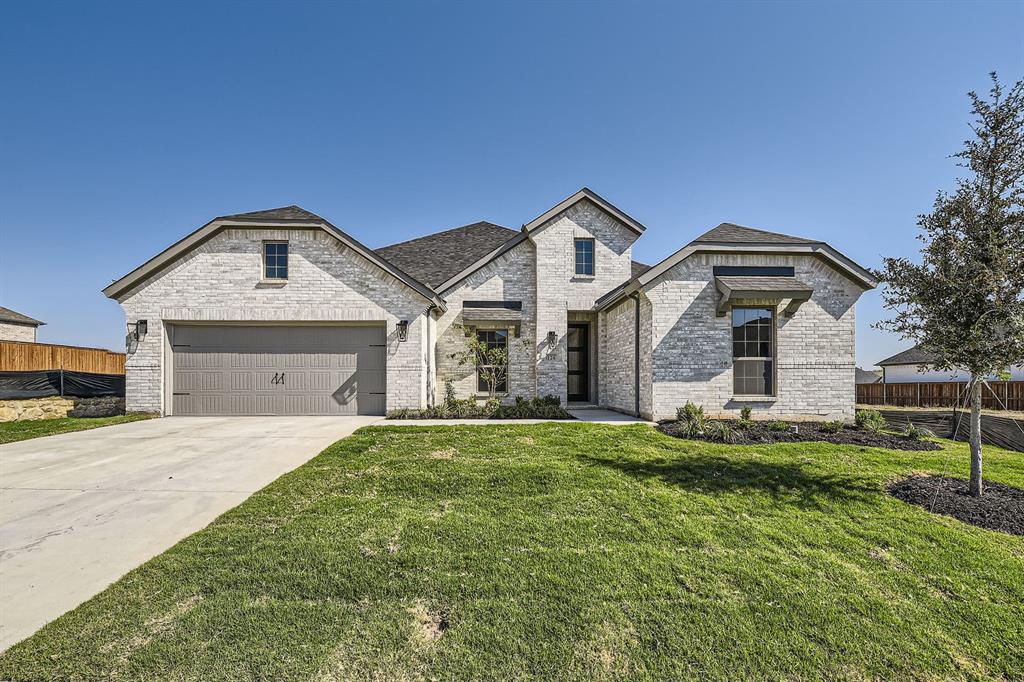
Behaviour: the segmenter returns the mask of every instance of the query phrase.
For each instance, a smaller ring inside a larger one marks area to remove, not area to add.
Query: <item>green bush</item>
[[[451,378],[444,381],[444,404],[449,406],[454,404],[457,400],[455,389]]]
[[[930,430],[926,428],[916,426],[908,420],[907,426],[903,434],[906,438],[917,441],[923,440],[924,438],[931,437],[935,437],[935,434]]]
[[[868,431],[877,432],[883,430],[886,426],[886,422],[883,416],[876,410],[870,409],[856,410],[855,421],[857,426]]]
[[[706,415],[703,408],[688,401],[683,407],[677,409],[677,418],[681,433],[686,436],[691,437],[703,434],[709,426],[710,420]]]
[[[560,400],[554,396],[536,397],[532,399],[526,399],[521,396],[517,396],[511,405],[499,405],[493,413],[493,418],[506,419],[572,419],[571,415],[560,406]]]
[[[827,433],[835,434],[841,432],[845,426],[844,421],[838,420],[836,421],[829,421],[821,423],[821,430]]]
[[[735,431],[727,422],[711,422],[706,431],[706,435],[713,440],[725,443],[734,443],[738,439]]]
[[[768,427],[771,431],[782,432],[790,430],[790,425],[784,421],[779,420],[777,421],[773,421],[768,423]]]
[[[754,428],[756,424],[755,420],[747,419],[740,419],[737,423],[737,428],[744,430]]]
[[[741,418],[741,422],[748,422],[752,421],[752,409],[748,406],[744,406],[740,412]]]

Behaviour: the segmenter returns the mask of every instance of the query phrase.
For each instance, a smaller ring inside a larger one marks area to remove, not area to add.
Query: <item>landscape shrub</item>
[[[827,421],[822,423],[820,427],[821,430],[827,433],[838,433],[842,431],[845,425],[843,421],[839,420],[835,421]]]
[[[704,411],[703,406],[698,406],[688,401],[683,407],[677,408],[677,419],[682,433],[688,436],[694,436],[703,434],[709,426],[710,421]]]
[[[725,443],[733,443],[738,439],[735,431],[727,422],[712,422],[708,427],[706,433],[709,438]]]
[[[874,432],[882,431],[886,426],[886,422],[883,416],[877,410],[869,409],[856,410],[855,421],[857,426],[866,430]]]
[[[935,437],[935,433],[926,428],[916,426],[908,420],[907,426],[903,434],[906,438],[917,441],[923,440],[930,437]]]
[[[769,430],[778,432],[782,432],[790,430],[790,425],[784,421],[778,420],[767,423]]]
[[[740,411],[740,422],[752,422],[752,410],[750,406],[744,406]]]

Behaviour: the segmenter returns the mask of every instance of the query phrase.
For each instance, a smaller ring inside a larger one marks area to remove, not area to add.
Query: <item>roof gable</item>
[[[450,229],[377,249],[376,253],[419,280],[433,287],[437,287],[496,250],[520,233],[515,230],[484,221]]]
[[[528,233],[544,226],[549,220],[581,201],[589,200],[638,235],[642,235],[646,227],[588,188],[584,187],[580,190],[524,225],[522,229]]]
[[[223,229],[239,227],[280,227],[321,229],[372,263],[411,288],[439,308],[444,309],[444,303],[431,288],[390,263],[384,258],[324,219],[295,205],[284,207],[218,217],[199,228],[103,289],[103,293],[110,298],[116,298],[147,277],[162,270],[192,249],[208,240]]]

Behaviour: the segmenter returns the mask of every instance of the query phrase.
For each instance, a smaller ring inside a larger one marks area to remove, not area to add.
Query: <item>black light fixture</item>
[[[407,340],[408,336],[409,320],[402,320],[397,323],[398,341],[403,342]]]
[[[148,321],[144,319],[138,321],[135,323],[128,323],[127,325],[129,332],[129,336],[136,341],[143,339],[147,335],[148,329]]]
[[[554,331],[549,331],[547,334],[547,341],[549,345],[553,346],[557,343],[558,337],[557,333]]]

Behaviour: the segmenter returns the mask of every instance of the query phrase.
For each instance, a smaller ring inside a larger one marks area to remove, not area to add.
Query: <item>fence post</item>
[[[63,367],[59,370],[60,386],[60,397],[64,398],[64,371]]]
[[[916,407],[922,407],[921,400],[921,382],[916,382]]]

